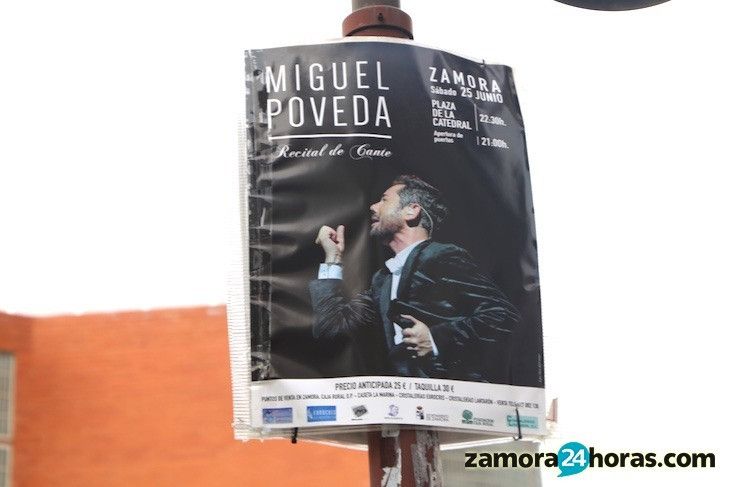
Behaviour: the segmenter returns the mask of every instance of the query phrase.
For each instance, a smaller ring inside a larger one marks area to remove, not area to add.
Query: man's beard
[[[390,241],[393,237],[402,227],[404,223],[393,216],[387,215],[385,218],[378,220],[375,224],[371,226],[370,235],[386,243]]]

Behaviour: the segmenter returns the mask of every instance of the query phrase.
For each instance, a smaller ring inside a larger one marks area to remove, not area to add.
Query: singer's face
[[[371,216],[370,235],[390,240],[389,239],[402,228],[406,225],[406,221],[403,215],[403,208],[401,208],[399,192],[405,185],[400,184],[389,187],[384,193],[379,201],[370,206]]]

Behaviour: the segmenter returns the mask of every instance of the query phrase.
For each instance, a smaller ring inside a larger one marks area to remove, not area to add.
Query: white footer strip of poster
[[[539,388],[427,378],[367,376],[356,377],[317,379],[282,379],[254,382],[251,387],[251,425],[255,428],[280,428],[380,424],[388,423],[463,429],[510,434],[517,432],[517,409],[522,433],[531,436],[546,435],[544,389]]]

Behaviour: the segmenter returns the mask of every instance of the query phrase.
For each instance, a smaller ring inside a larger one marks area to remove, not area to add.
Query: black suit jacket
[[[313,333],[315,338],[332,338],[345,334],[354,338],[366,364],[366,374],[443,378],[502,383],[508,383],[511,338],[519,319],[518,312],[490,278],[481,273],[471,257],[464,249],[452,244],[444,244],[427,240],[416,246],[410,254],[402,270],[396,300],[390,300],[392,276],[385,267],[373,276],[370,288],[350,299],[344,296],[342,282],[338,279],[318,279],[309,283],[315,319]],[[415,359],[404,343],[396,346],[393,341],[394,331],[391,319],[397,320],[399,314],[409,314],[428,325],[439,355],[429,354]]]

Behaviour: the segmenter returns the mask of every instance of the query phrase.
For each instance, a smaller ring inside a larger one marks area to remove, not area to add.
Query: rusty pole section
[[[413,39],[413,33],[412,21],[409,15],[400,9],[400,0],[352,0],[353,12],[344,19],[342,26],[343,36],[377,36]]]
[[[397,426],[385,426],[380,430],[368,432],[370,487],[443,487],[443,480],[438,433],[432,430],[401,429]],[[411,17],[400,9],[400,0],[352,0],[353,12],[344,19],[342,27],[344,36],[374,36],[413,39],[413,29]]]
[[[426,430],[402,429],[396,425],[391,426],[383,426],[382,430],[368,432],[369,471],[370,475],[370,487],[443,487],[443,476],[441,464],[439,439],[436,431]]]

